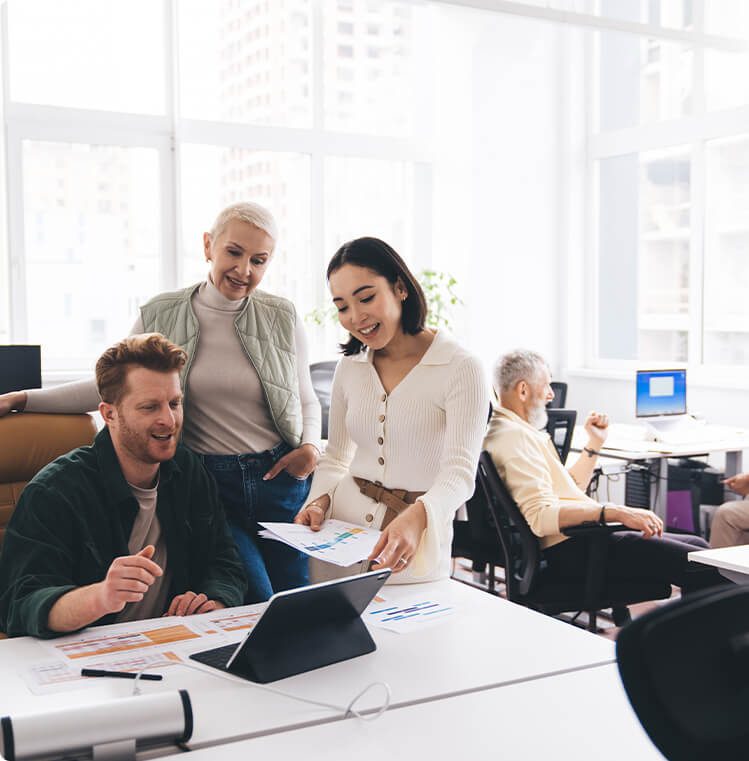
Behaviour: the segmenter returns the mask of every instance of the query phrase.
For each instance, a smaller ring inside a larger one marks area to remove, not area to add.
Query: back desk
[[[615,662],[613,642],[453,581],[448,580],[424,585],[386,586],[388,600],[407,600],[416,594],[430,596],[458,607],[455,614],[432,627],[406,635],[375,628],[371,629],[378,648],[374,653],[273,683],[271,689],[344,707],[364,686],[381,680],[389,684],[392,694],[391,707],[403,707],[493,689],[507,685]],[[193,703],[195,729],[190,746],[200,748],[231,739],[247,738],[339,720],[340,712],[307,704],[268,691],[243,680],[222,678],[204,666],[198,671],[176,666],[162,669],[163,682],[141,682],[142,692],[188,689]],[[19,674],[29,664],[48,657],[38,642],[28,637],[0,641],[0,715],[34,712],[128,695],[132,693],[132,680],[95,679],[82,683],[79,688],[51,695],[32,695]],[[361,710],[374,709],[382,696],[374,692],[357,705]]]

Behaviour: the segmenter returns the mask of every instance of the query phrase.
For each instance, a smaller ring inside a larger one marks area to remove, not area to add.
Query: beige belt
[[[386,512],[380,528],[384,529],[388,524],[408,507],[426,492],[420,491],[408,491],[401,489],[390,489],[379,484],[360,477],[353,477],[361,493],[375,501],[386,505]]]

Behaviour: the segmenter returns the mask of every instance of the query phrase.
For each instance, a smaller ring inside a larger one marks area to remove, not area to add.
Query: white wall
[[[559,123],[557,83],[557,51],[559,30],[551,24],[462,9],[452,18],[446,13],[443,23],[455,21],[449,49],[444,54],[438,91],[438,110],[444,114],[444,123],[436,126],[435,191],[435,266],[456,274],[466,303],[457,321],[460,335],[488,368],[502,352],[522,345],[543,352],[554,366],[559,361],[557,340],[559,235],[558,205]],[[462,146],[459,152],[440,154],[440,144]]]

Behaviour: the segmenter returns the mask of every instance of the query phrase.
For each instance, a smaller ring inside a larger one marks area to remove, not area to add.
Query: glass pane
[[[749,39],[749,4],[744,0],[708,0],[704,2],[705,31],[709,34],[722,35],[735,38]]]
[[[165,112],[165,92],[164,21],[161,4],[148,0],[77,0],[73,3],[54,0],[8,0],[10,96],[12,100],[39,104],[154,114]]]
[[[749,250],[749,134],[735,138],[709,141],[707,145],[707,190],[704,279],[704,363],[749,364],[749,268],[746,263]]]
[[[648,23],[669,28],[684,29],[690,28],[693,24],[693,0],[599,0],[595,4],[595,14],[614,20]],[[584,0],[554,0],[554,5],[573,4],[577,7],[569,9],[581,12],[591,12],[590,7],[592,3],[588,0],[588,8],[579,7]]]
[[[706,104],[708,110],[716,110],[737,107],[749,104],[749,77],[743,76],[737,76],[737,72],[744,72],[749,71],[749,53],[738,53],[705,49],[705,82]]]
[[[639,305],[638,310],[639,346],[638,359],[686,361],[689,296],[690,209],[690,155],[686,150],[675,151],[641,154],[639,175],[640,235],[638,278]]]
[[[324,100],[325,128],[351,132],[403,136],[413,134],[419,94],[423,91],[424,80],[417,82],[415,53],[419,12],[428,12],[409,3],[386,0],[329,0],[323,18],[324,50]]]
[[[226,206],[237,201],[249,200],[262,204],[274,214],[279,228],[279,237],[272,262],[263,281],[262,288],[292,300],[302,315],[317,304],[317,283],[321,291],[324,280],[322,264],[311,255],[310,206],[310,157],[303,154],[259,152],[236,148],[188,144],[181,147],[182,284],[186,285],[205,279],[207,272],[203,248],[203,233],[210,229],[217,214]]]
[[[154,149],[28,141],[23,142],[24,223],[27,309],[30,341],[42,344],[44,369],[92,369],[95,360],[110,343],[126,335],[136,318],[138,306],[159,291],[160,190],[158,152]]]
[[[631,154],[601,161],[599,167],[599,357],[606,358],[669,361],[686,361],[689,311],[690,185],[690,155],[685,149],[666,152]]]
[[[292,3],[268,2],[263,3],[249,0],[210,2],[203,0],[182,0],[177,4],[180,108],[183,116],[199,119],[306,127],[312,123],[312,0],[296,0]]]
[[[633,35],[616,32],[602,32],[599,36],[599,129],[603,131],[631,127],[685,116],[691,112],[693,54],[691,49],[679,44],[653,39],[642,39]]]
[[[325,160],[325,252],[328,260],[345,241],[364,236],[374,236],[385,240],[408,261],[413,242],[413,166],[403,162],[341,157],[333,157]]]

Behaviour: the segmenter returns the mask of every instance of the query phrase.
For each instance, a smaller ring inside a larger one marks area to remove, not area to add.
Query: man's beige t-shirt
[[[150,544],[154,545],[155,551],[152,560],[162,568],[163,575],[156,578],[141,601],[127,604],[117,616],[116,622],[130,621],[158,617],[165,611],[170,583],[167,565],[167,548],[156,513],[157,499],[157,486],[149,489],[143,489],[128,483],[139,505],[139,511],[135,519],[128,544],[129,554],[134,555]]]

